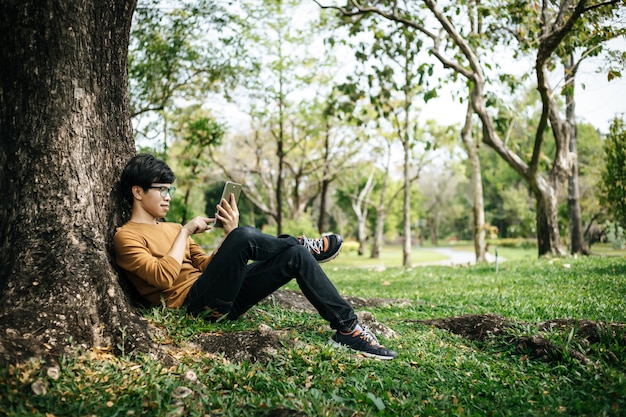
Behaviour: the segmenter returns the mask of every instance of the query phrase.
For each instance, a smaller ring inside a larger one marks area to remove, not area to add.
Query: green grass
[[[351,267],[364,268],[399,267],[403,265],[402,252],[402,247],[398,245],[386,245],[379,258],[373,259],[370,256],[372,247],[368,247],[364,255],[358,255],[358,244],[355,242],[346,242],[339,257],[334,260],[331,264],[335,267],[346,268],[353,268]],[[411,257],[411,263],[423,263],[447,260],[447,257],[436,252],[430,248],[421,248],[412,250]]]
[[[181,364],[169,368],[141,355],[116,357],[107,352],[91,352],[63,361],[59,377],[48,375],[47,367],[36,361],[0,369],[0,415],[31,416],[206,416],[270,416],[279,409],[310,416],[617,416],[626,415],[626,347],[610,334],[594,345],[583,347],[592,363],[586,365],[566,355],[557,362],[542,362],[505,343],[478,343],[429,326],[417,324],[413,321],[465,314],[493,313],[530,324],[525,332],[532,333],[536,323],[557,318],[581,318],[603,322],[626,322],[626,262],[619,257],[546,260],[529,259],[508,260],[499,264],[497,273],[493,264],[467,267],[424,266],[407,269],[388,267],[384,270],[347,253],[323,266],[343,294],[365,297],[384,297],[410,300],[409,305],[370,309],[377,319],[399,333],[400,338],[383,342],[400,353],[395,361],[364,360],[325,345],[332,332],[317,315],[289,311],[265,302],[239,321],[208,325],[174,310],[155,308],[145,313],[166,330],[166,337],[182,347],[186,339],[200,332],[250,330],[264,323],[283,330],[303,344],[280,351],[271,363],[237,363],[192,349],[178,358]],[[576,344],[570,333],[555,332],[549,335],[555,344]],[[34,395],[33,384],[37,383],[46,388],[45,394]],[[184,378],[190,370],[197,376],[197,383]],[[388,257],[397,260],[397,253]]]

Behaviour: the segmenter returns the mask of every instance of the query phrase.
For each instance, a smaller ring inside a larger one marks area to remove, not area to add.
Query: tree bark
[[[542,178],[537,178],[536,181],[531,183],[531,188],[536,199],[536,219],[538,231],[537,236],[537,243],[540,256],[545,255],[552,255],[559,256],[564,254],[561,252],[556,252],[554,248],[561,248],[560,235],[558,228],[558,204],[557,200],[558,188],[556,184],[550,184]],[[559,238],[559,242],[554,240]]]
[[[369,196],[373,188],[374,182],[373,180],[375,171],[372,169],[364,186],[361,190],[356,189],[358,192],[351,201],[352,208],[357,218],[358,227],[357,228],[357,238],[359,243],[358,254],[361,257],[365,252],[367,220],[369,200]]]
[[[486,262],[486,238],[484,206],[483,195],[483,190],[480,161],[477,150],[478,146],[472,138],[472,121],[473,111],[470,102],[467,109],[465,122],[461,132],[461,137],[466,149],[468,153],[468,160],[470,167],[470,180],[472,196],[473,228],[473,236],[476,262]]]
[[[384,240],[384,225],[386,217],[386,200],[388,188],[390,164],[391,162],[391,141],[386,140],[387,147],[385,156],[386,158],[378,205],[376,207],[376,219],[375,230],[372,248],[370,256],[371,259],[379,259],[380,257]]]
[[[409,172],[411,147],[410,140],[404,137],[403,142],[404,162],[403,177],[403,267],[411,267],[411,251],[412,247],[411,224],[411,218],[410,214],[411,204],[411,181]],[[405,133],[408,129],[408,110],[405,114],[407,118],[407,122],[405,128]]]
[[[3,35],[0,51],[0,185],[3,192],[0,210],[0,362],[14,362],[33,356],[54,357],[97,346],[118,348],[128,352],[135,349],[148,350],[151,346],[146,322],[139,318],[120,285],[112,253],[112,238],[124,215],[116,184],[124,164],[135,153],[127,94],[127,54],[131,21],[136,1],[119,0],[85,1],[39,0],[4,0],[0,6],[0,25]]]
[[[331,154],[330,143],[330,124],[327,117],[325,123],[324,143],[323,150],[323,175],[321,183],[320,198],[320,210],[317,224],[318,232],[321,234],[328,230],[327,227],[327,201],[330,182],[330,173],[329,166],[331,162],[330,158]]]
[[[581,211],[578,169],[578,158],[573,158],[571,173],[568,179],[568,202],[570,245],[570,253],[579,255],[589,253],[585,245]],[[569,150],[572,155],[577,155],[577,134],[575,104],[574,93],[577,67],[571,54],[565,64],[564,69],[566,89],[565,88],[566,108],[566,118],[571,130],[571,134],[569,146]]]

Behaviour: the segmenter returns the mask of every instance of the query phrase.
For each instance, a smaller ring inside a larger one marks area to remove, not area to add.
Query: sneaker
[[[329,261],[335,258],[339,253],[343,244],[343,239],[341,235],[335,234],[329,234],[317,239],[310,239],[303,235],[299,238],[300,242],[303,246],[307,247],[316,260],[320,263]]]
[[[371,334],[367,327],[363,328],[358,324],[353,331],[346,333],[338,331],[332,336],[331,341],[334,345],[347,347],[359,352],[361,354],[369,357],[373,357],[385,360],[393,359],[397,357],[397,352],[390,350],[379,344],[375,336]]]

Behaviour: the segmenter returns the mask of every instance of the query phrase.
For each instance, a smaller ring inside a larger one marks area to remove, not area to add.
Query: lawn
[[[605,335],[590,345],[580,338],[575,327],[546,334],[556,345],[581,350],[591,361],[584,363],[564,352],[562,357],[547,362],[503,340],[474,341],[416,321],[470,314],[496,314],[521,323],[517,330],[524,335],[534,335],[540,322],[560,318],[588,319],[602,323],[626,323],[626,262],[620,257],[567,258],[541,261],[530,253],[498,251],[507,260],[498,264],[459,267],[437,266],[396,267],[402,258],[397,248],[384,256],[385,262],[364,259],[349,250],[324,267],[343,294],[367,298],[376,297],[408,300],[404,304],[370,309],[377,320],[393,329],[400,337],[382,342],[400,353],[395,361],[364,359],[326,346],[331,331],[317,315],[291,311],[268,302],[260,305],[239,321],[209,325],[174,311],[154,308],[145,312],[148,318],[166,330],[173,342],[181,346],[177,364],[168,367],[144,356],[129,355],[115,356],[106,350],[92,350],[74,358],[66,358],[59,369],[51,370],[37,360],[0,370],[0,415],[31,416],[325,416],[626,416],[626,349],[623,331]],[[200,332],[230,332],[258,328],[262,323],[284,331],[299,344],[280,349],[269,362],[232,361],[220,356],[206,355],[184,342]],[[418,258],[425,263],[441,258],[425,248]]]

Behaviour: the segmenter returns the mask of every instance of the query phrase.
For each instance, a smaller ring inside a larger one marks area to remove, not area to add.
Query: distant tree
[[[604,155],[604,141],[598,129],[592,125],[587,123],[577,125],[578,172],[579,172],[578,178],[580,198],[580,202],[586,247],[588,248],[600,237],[602,232],[600,226],[607,214],[606,208],[600,201],[601,187],[597,187],[602,182],[601,173],[605,166]]]
[[[481,24],[489,26],[484,32],[492,35],[509,49],[513,41],[518,42],[517,34],[532,34],[532,49],[534,57],[534,73],[542,105],[542,109],[529,154],[510,148],[498,132],[496,120],[491,110],[495,95],[489,89],[488,70],[494,67],[484,60],[485,45],[481,36],[475,36],[461,9],[464,5],[460,3],[440,3],[433,0],[400,3],[393,1],[381,1],[372,6],[350,0],[344,5],[324,5],[317,1],[322,7],[335,9],[348,19],[349,24],[354,25],[365,15],[374,14],[383,19],[414,28],[431,42],[431,53],[446,68],[451,70],[455,76],[464,78],[471,86],[471,102],[474,111],[481,121],[483,132],[482,141],[492,148],[527,182],[535,198],[538,247],[538,255],[564,255],[558,221],[558,193],[570,174],[575,155],[569,150],[572,129],[563,115],[549,78],[560,45],[573,33],[576,23],[601,9],[609,12],[618,9],[621,0],[611,0],[597,4],[588,4],[587,0],[556,3],[545,0],[538,3],[512,3],[496,7],[492,4],[472,2],[482,16]],[[543,147],[547,139],[547,131],[552,132],[555,143],[555,152],[552,158],[550,169],[546,172],[539,169],[543,161]],[[514,88],[516,84],[507,74],[501,74],[502,85]],[[591,36],[588,42],[596,42]]]
[[[357,231],[357,240],[359,243],[358,254],[362,256],[365,252],[365,248],[367,236],[366,226],[369,208],[369,198],[373,187],[375,170],[371,169],[366,181],[362,188],[355,188],[356,195],[351,196],[352,206],[357,218],[357,222],[358,226]]]
[[[220,2],[213,0],[180,0],[171,5],[160,0],[141,0],[133,17],[129,53],[129,82],[131,113],[137,138],[151,140],[158,137],[162,142],[162,152],[166,157],[168,153],[169,118],[182,106],[186,107],[193,103],[202,103],[208,95],[221,87],[230,86],[246,73],[239,65],[239,40],[232,31],[228,30],[226,25],[234,20]],[[226,96],[229,88],[224,88]]]
[[[205,183],[208,175],[211,160],[210,156],[221,143],[226,132],[224,125],[216,121],[214,117],[207,111],[194,107],[182,112],[173,120],[177,123],[172,128],[176,132],[177,142],[181,149],[176,158],[177,174],[177,184],[183,193],[181,218],[176,220],[185,225],[194,215],[190,212],[190,200],[192,189],[200,182]],[[213,216],[213,212],[209,212],[205,215]]]
[[[483,185],[480,160],[478,150],[479,143],[473,138],[473,109],[468,101],[465,120],[460,135],[468,155],[468,163],[470,178],[472,217],[473,228],[472,233],[476,262],[485,262],[487,249],[486,236]]]
[[[428,150],[435,145],[425,138],[424,129],[420,129],[418,118],[419,110],[418,105],[427,87],[428,78],[432,75],[432,67],[420,59],[421,50],[417,32],[408,27],[398,29],[365,17],[354,24],[360,29],[351,29],[352,34],[362,30],[367,30],[372,32],[371,40],[367,41],[360,38],[354,52],[358,64],[342,89],[353,96],[353,90],[360,90],[365,103],[353,117],[360,120],[359,126],[365,126],[372,118],[381,131],[390,132],[385,136],[391,141],[388,146],[398,143],[402,148],[402,171],[403,183],[402,190],[403,212],[402,217],[403,265],[409,266],[412,245],[411,220],[411,185],[417,180]],[[382,228],[377,226],[373,256],[377,258],[382,242]],[[385,213],[379,211],[396,198],[378,204],[380,225],[384,223]],[[425,96],[430,99],[436,96],[436,90],[432,90]],[[380,194],[385,195],[386,189]]]
[[[606,137],[604,143],[605,167],[602,173],[602,194],[601,201],[606,204],[610,212],[622,229],[626,229],[626,127],[623,119],[615,118],[611,124],[609,133]]]

